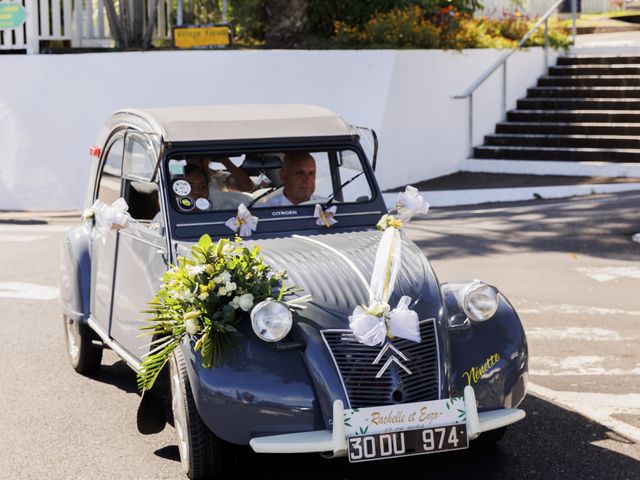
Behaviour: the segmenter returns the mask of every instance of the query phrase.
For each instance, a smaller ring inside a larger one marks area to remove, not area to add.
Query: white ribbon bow
[[[225,222],[225,225],[241,237],[251,236],[252,232],[256,230],[259,218],[252,215],[245,205],[241,203],[238,208],[237,216],[231,218]]]
[[[324,226],[328,228],[338,222],[334,218],[337,210],[337,206],[332,206],[323,211],[322,205],[316,204],[315,207],[314,216],[316,219],[316,224],[320,226]]]
[[[405,191],[399,194],[396,203],[396,209],[398,218],[402,220],[405,223],[411,219],[414,215],[419,214],[426,215],[429,210],[429,204],[425,202],[423,197],[416,188],[409,185],[406,187]]]
[[[359,343],[371,346],[383,345],[386,337],[398,337],[417,342],[421,342],[418,317],[417,313],[408,308],[411,301],[410,296],[402,296],[396,308],[389,312],[389,304],[376,304],[371,308],[366,309],[357,305],[349,319],[349,325]]]
[[[130,228],[134,230],[145,230],[144,226],[132,218],[128,212],[128,205],[123,198],[119,198],[109,205],[99,199],[94,202],[91,208],[95,219],[95,226],[98,236],[104,236],[111,229]]]
[[[416,342],[420,342],[421,341],[418,316],[416,312],[408,308],[411,302],[411,298],[408,296],[403,296],[398,303],[397,307],[389,313],[389,334],[392,336],[407,339]]]
[[[402,242],[400,230],[415,214],[426,214],[430,208],[416,188],[408,185],[403,193],[399,194],[396,206],[397,216],[385,215],[378,224],[384,231],[377,250],[369,290],[369,308],[364,308],[359,306],[354,309],[353,314],[349,318],[351,328],[359,342],[368,345],[383,345],[386,336],[403,338],[417,342],[421,342],[417,313],[408,308],[412,299],[406,295],[401,298],[396,308],[390,311],[388,302],[393,292],[401,264],[401,248]]]

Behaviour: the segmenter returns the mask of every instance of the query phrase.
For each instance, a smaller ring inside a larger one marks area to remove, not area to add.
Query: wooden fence
[[[109,47],[113,44],[103,0],[18,0],[26,9],[27,17],[24,25],[16,29],[0,30],[0,49],[25,50],[29,53],[39,53],[39,41],[70,41],[72,47]],[[156,26],[154,32],[154,38],[170,39],[172,32],[172,0],[159,0]],[[145,1],[145,19],[148,18],[150,2],[146,0],[120,0],[115,3],[118,9],[123,2]],[[7,3],[14,0],[0,0]]]

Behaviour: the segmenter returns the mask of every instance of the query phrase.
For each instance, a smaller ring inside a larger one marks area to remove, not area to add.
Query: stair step
[[[474,158],[521,160],[560,161],[587,161],[640,163],[640,149],[616,149],[594,148],[528,147],[490,146],[474,147]]]
[[[626,98],[610,99],[612,98],[591,98],[587,99],[583,98],[525,98],[517,101],[517,109],[542,110],[540,109],[549,110],[640,110],[640,99]]]
[[[602,55],[584,55],[564,56],[558,57],[557,62],[558,65],[582,65],[587,64],[591,65],[596,64],[640,64],[640,56],[632,55],[600,54]]]
[[[607,65],[604,64],[600,65],[571,65],[553,66],[549,67],[549,75],[556,76],[589,75],[640,75],[640,65],[636,64],[619,64]]]
[[[530,98],[630,98],[635,98],[640,99],[640,87],[608,86],[593,86],[589,87],[575,86],[561,86],[557,87],[549,86],[543,87],[532,87],[527,90],[527,97]]]
[[[632,136],[602,135],[566,135],[554,134],[550,135],[536,134],[492,134],[485,136],[485,146],[513,146],[536,147],[557,147],[580,148],[624,149],[640,149],[640,138]]]
[[[538,86],[627,86],[636,87],[640,86],[640,75],[582,75],[584,76],[577,75],[567,76],[545,75],[538,78]]]
[[[532,134],[568,134],[599,135],[636,136],[640,135],[640,125],[633,123],[609,123],[587,122],[500,122],[496,124],[496,133],[511,133],[515,134],[519,133]]]
[[[640,124],[640,110],[541,110],[537,109],[529,110],[522,109],[507,112],[507,120],[512,121],[520,121],[524,122],[528,121],[535,122],[545,121],[554,122],[612,122],[616,123],[627,122]]]

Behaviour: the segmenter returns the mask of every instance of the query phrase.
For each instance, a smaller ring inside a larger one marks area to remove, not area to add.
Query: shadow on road
[[[130,369],[124,361],[120,360],[115,361],[113,364],[109,364],[103,361],[103,363],[98,372],[91,376],[92,379],[96,381],[114,386],[127,393],[136,393],[138,392],[135,373]]]
[[[368,480],[375,478],[397,479],[402,478],[423,478],[523,479],[566,480],[570,479],[593,480],[634,480],[640,477],[640,462],[628,456],[594,445],[597,441],[610,440],[611,436],[608,429],[579,415],[532,396],[528,396],[522,406],[527,412],[527,419],[509,428],[505,436],[497,446],[485,448],[472,447],[468,450],[434,455],[424,455],[400,459],[350,464],[345,458],[326,460],[316,454],[300,455],[259,455],[246,450],[242,454],[224,458],[226,462],[221,479],[226,480],[241,478],[279,479]],[[156,451],[156,455],[173,460],[177,459],[177,447],[171,445]]]
[[[640,218],[638,214],[640,196],[633,194],[620,194],[615,197],[604,197],[548,201],[514,205],[505,210],[505,205],[483,208],[449,210],[445,209],[436,210],[420,222],[413,222],[408,228],[408,234],[431,259],[475,257],[508,252],[533,252],[538,251],[572,253],[621,260],[637,259],[640,252],[640,245],[630,240],[633,234],[640,231]]]

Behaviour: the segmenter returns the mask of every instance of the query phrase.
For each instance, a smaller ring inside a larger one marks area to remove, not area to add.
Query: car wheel
[[[103,350],[101,346],[97,346],[93,344],[93,340],[100,341],[98,335],[87,325],[63,315],[66,349],[72,365],[76,372],[83,374],[89,374],[98,370],[101,364]]]
[[[183,472],[191,479],[210,478],[221,471],[221,442],[206,426],[201,419],[197,410],[191,389],[185,360],[179,347],[174,350],[170,362],[170,377],[172,404],[173,421],[178,439],[178,445]]]
[[[481,433],[479,437],[475,440],[473,442],[474,445],[481,448],[486,448],[494,446],[503,438],[506,432],[507,427],[503,427],[496,429]]]

